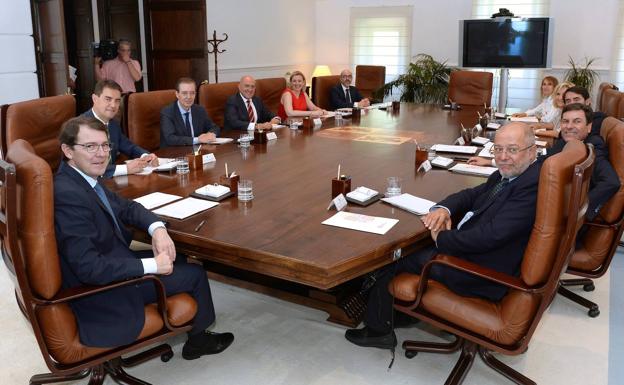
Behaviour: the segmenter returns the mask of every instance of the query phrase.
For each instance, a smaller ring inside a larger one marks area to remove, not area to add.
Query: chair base
[[[125,359],[118,357],[111,360],[83,370],[79,372],[70,374],[58,374],[54,373],[34,375],[30,380],[30,385],[55,383],[81,379],[90,376],[89,385],[102,385],[107,375],[111,377],[117,384],[138,385],[150,385],[150,383],[141,380],[130,375],[124,371],[123,367],[132,367],[151,359],[159,355],[163,362],[167,362],[174,356],[170,345],[166,344],[160,345]]]
[[[445,385],[457,385],[462,384],[475,359],[477,353],[488,366],[515,383],[521,385],[536,385],[535,382],[495,358],[490,351],[472,342],[466,340],[457,336],[455,341],[448,343],[436,343],[420,341],[405,341],[402,346],[405,350],[405,354],[407,358],[412,358],[419,352],[424,352],[448,354],[452,353],[461,349],[460,357],[445,382]]]
[[[594,290],[595,288],[593,281],[587,278],[583,278],[579,279],[568,279],[560,280],[558,290],[559,294],[580,305],[588,309],[588,316],[594,318],[600,314],[599,305],[577,294],[566,288],[568,286],[583,286],[583,290],[588,292]]]

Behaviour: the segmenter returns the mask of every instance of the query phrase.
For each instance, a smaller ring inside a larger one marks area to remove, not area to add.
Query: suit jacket
[[[161,149],[168,146],[188,146],[193,144],[193,139],[190,132],[186,128],[182,114],[180,112],[177,101],[161,109],[160,122],[161,127],[160,144]],[[204,107],[196,104],[191,106],[191,117],[194,133],[196,137],[201,134],[211,132],[218,136],[220,132],[220,128],[210,119]]]
[[[609,161],[608,154],[608,150],[601,136],[593,133],[593,127],[591,133],[585,138],[584,143],[589,143],[593,144],[596,157],[594,165],[594,169],[591,177],[589,191],[589,203],[586,218],[591,221],[596,217],[602,207],[619,189],[621,184],[618,176]],[[560,138],[555,141],[552,147],[547,150],[547,155],[539,160],[543,161],[547,157],[561,152],[566,142]]]
[[[248,117],[247,106],[243,100],[239,93],[230,96],[227,100],[224,113],[224,129],[245,130],[248,128],[250,121]],[[259,97],[253,96],[252,101],[257,113],[256,122],[260,123],[269,122],[275,115],[263,103]]]
[[[593,113],[592,126],[591,130],[590,135],[600,135],[601,128],[603,120],[608,116],[604,113],[600,111],[594,111]]]
[[[340,83],[330,89],[330,105],[332,110],[335,110],[339,108],[349,108],[353,107],[353,102],[360,102],[363,98],[361,94],[357,88],[351,85],[349,88],[351,98],[351,102],[350,104],[347,102],[345,94],[343,90],[342,84]]]
[[[147,230],[151,224],[159,220],[156,216],[139,204],[122,198],[103,187],[120,227],[119,231],[115,225],[112,217],[91,186],[79,173],[65,162],[62,162],[54,178],[55,228],[58,251],[60,256],[63,281],[63,286],[67,288],[86,285],[103,285],[111,282],[143,275],[143,266],[139,258],[128,248],[133,235],[125,228],[124,224]],[[71,306],[76,316],[81,343],[90,346],[108,347],[128,344],[136,339],[144,325],[144,303],[142,295],[135,284],[110,290],[73,301]]]
[[[119,124],[116,120],[110,120],[108,124],[109,140],[112,146],[112,149],[110,153],[110,160],[105,173],[103,176],[109,178],[113,176],[116,166],[116,161],[120,152],[132,159],[140,157],[143,153],[148,153],[150,152],[133,143],[125,136]],[[88,117],[95,117],[92,108],[81,115]]]
[[[490,200],[488,196],[489,192],[502,177],[498,171],[492,174],[484,184],[452,194],[437,204],[449,209],[456,224],[469,210],[475,214],[459,229],[455,228],[440,232],[436,241],[438,252],[445,254],[452,255],[494,270],[514,276],[518,276],[522,258],[530,236],[535,218],[539,172],[542,162],[534,162],[527,170],[512,181]],[[505,287],[477,277],[451,269],[445,269],[444,274],[444,282],[452,290],[463,295],[484,297],[494,301],[500,300],[507,291]]]

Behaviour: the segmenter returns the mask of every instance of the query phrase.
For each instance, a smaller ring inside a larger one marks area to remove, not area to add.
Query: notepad
[[[354,190],[346,194],[347,197],[357,201],[361,203],[366,201],[371,198],[377,195],[378,195],[378,191],[362,186],[361,186],[359,187],[358,187]]]
[[[424,215],[428,213],[431,208],[436,203],[426,199],[420,198],[407,193],[402,194],[397,196],[386,198],[382,198],[382,202],[383,201],[392,205],[400,208],[417,215]]]
[[[454,161],[453,159],[445,157],[440,156],[436,156],[435,158],[431,160],[431,164],[434,166],[445,168],[449,167]]]
[[[491,152],[491,147],[495,144],[492,142],[490,142],[485,144],[483,149],[479,152],[478,156],[480,157],[489,158],[494,158],[494,156]]]
[[[489,142],[490,142],[490,139],[484,137],[478,136],[472,139],[472,143],[479,145],[484,145]]]
[[[495,122],[491,122],[487,124],[486,128],[489,129],[498,130],[501,126],[501,124]]]
[[[322,222],[322,224],[354,230],[382,235],[387,233],[399,220],[398,219],[370,216],[366,215],[340,211],[328,219]]]
[[[532,116],[528,116],[526,117],[510,117],[510,121],[515,122],[535,123],[538,123],[539,121],[536,117]]]
[[[182,199],[182,197],[177,195],[169,194],[158,192],[154,192],[134,199],[135,202],[139,203],[149,210],[166,204],[172,202],[176,200]]]
[[[233,139],[231,138],[218,137],[208,142],[208,144],[215,144],[217,145],[229,143],[233,141]]]
[[[488,167],[472,165],[464,164],[457,164],[448,170],[450,171],[463,174],[488,177],[493,173],[497,171],[497,168],[493,167]]]
[[[471,154],[469,155],[475,154],[479,149],[475,146],[464,146],[454,145],[434,144],[433,149],[437,152],[445,152],[465,154]]]
[[[213,198],[218,198],[226,194],[230,193],[230,188],[221,185],[215,184],[209,184],[195,190],[196,194],[207,196]]]
[[[184,219],[192,215],[219,205],[219,203],[190,197],[152,211],[156,214],[177,219]]]

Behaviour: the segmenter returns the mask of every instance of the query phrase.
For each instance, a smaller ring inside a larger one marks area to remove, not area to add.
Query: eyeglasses
[[[516,146],[507,147],[501,146],[497,146],[495,145],[491,147],[490,152],[491,153],[497,155],[497,154],[501,154],[506,151],[509,155],[515,155],[530,148],[534,146],[536,144],[532,144],[522,149]]]
[[[99,144],[91,143],[81,144],[77,143],[73,145],[77,145],[83,147],[89,153],[95,153],[101,148],[103,152],[107,153],[110,152],[112,147],[110,143],[105,143]]]

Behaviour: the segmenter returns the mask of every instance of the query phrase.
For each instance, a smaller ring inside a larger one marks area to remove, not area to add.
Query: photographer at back
[[[124,39],[120,39],[117,50],[118,54],[116,58],[102,62],[102,58],[98,56],[95,57],[94,69],[97,81],[106,80],[112,80],[121,86],[123,93],[136,92],[135,82],[141,80],[142,76],[140,63],[130,57],[131,53],[131,41]]]

